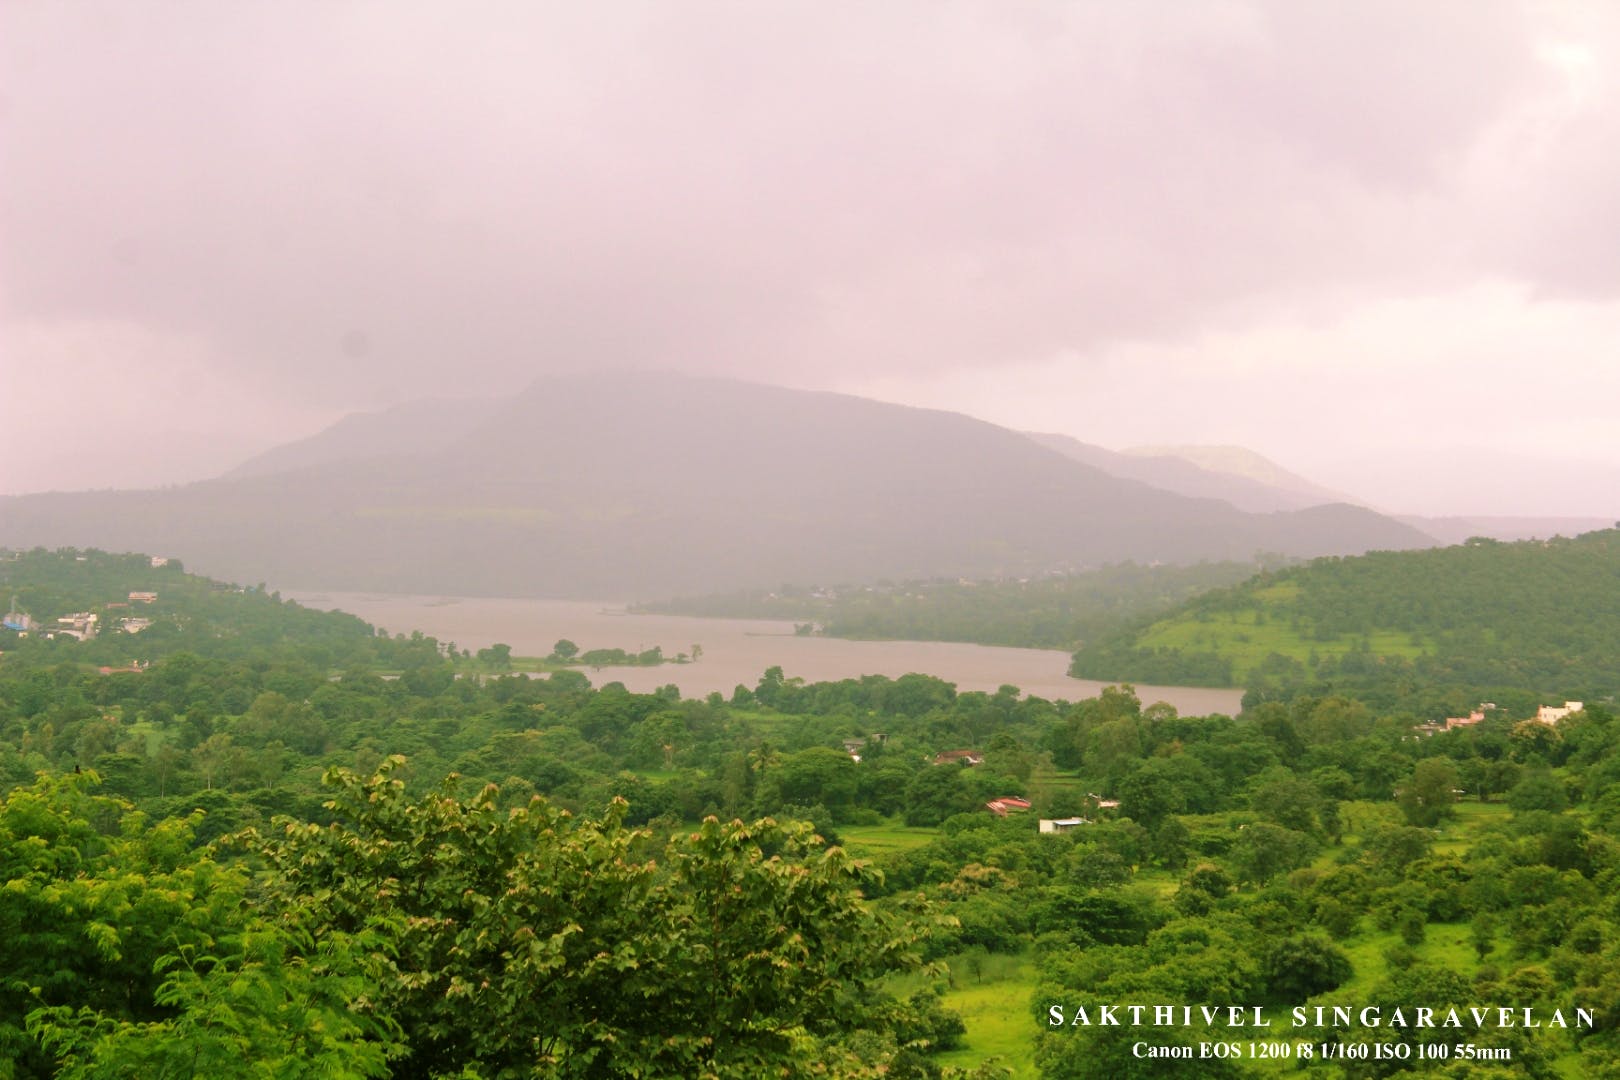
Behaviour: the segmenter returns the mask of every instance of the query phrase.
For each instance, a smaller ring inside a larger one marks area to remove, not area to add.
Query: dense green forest
[[[1473,727],[1419,739],[1406,716],[1344,692],[1256,702],[1241,716],[1184,717],[1118,687],[1078,703],[967,692],[925,675],[807,684],[776,668],[729,695],[636,694],[565,669],[541,678],[483,673],[430,637],[380,634],[345,616],[307,612],[258,589],[238,591],[128,557],[66,551],[8,556],[7,586],[42,624],[133,591],[156,591],[151,628],[84,641],[0,638],[0,1077],[671,1077],[1015,1075],[1021,1077],[1486,1075],[1620,1077],[1620,722],[1602,700],[1552,726],[1499,710]],[[1538,1028],[1285,1027],[1293,1006],[1499,1007],[1594,1021]],[[1133,1002],[1266,1008],[1278,1030],[1053,1026],[1050,1012]],[[1132,1048],[1140,1038],[1164,1047],[1239,1040],[1240,1059],[1143,1061]],[[985,804],[1016,795],[1033,806],[998,817]],[[1064,832],[1038,833],[1040,819],[1081,818]],[[935,761],[970,748],[982,764]]]
[[[1320,559],[1305,565],[1268,571],[1240,585],[1197,596],[1172,615],[1142,621],[1099,638],[1077,651],[1070,674],[1095,679],[1252,687],[1261,698],[1346,691],[1384,707],[1413,709],[1429,720],[1501,696],[1525,704],[1538,696],[1582,699],[1614,693],[1620,678],[1620,530],[1603,530],[1568,539],[1507,543],[1479,538],[1451,548]]]
[[[314,611],[285,602],[262,586],[235,586],[186,573],[180,561],[145,556],[37,549],[0,556],[0,602],[32,616],[36,628],[25,636],[4,635],[0,644],[9,655],[26,656],[31,664],[58,660],[115,667],[189,651],[222,660],[251,660],[257,663],[292,663],[317,667],[396,668],[439,648],[421,637],[399,638],[382,635],[354,616]],[[47,636],[62,628],[61,618],[76,613],[96,614],[101,628],[92,640]],[[151,624],[130,634],[119,630],[125,619],[140,619]],[[152,594],[148,600],[130,600],[130,593]]]
[[[1191,566],[1118,564],[1087,571],[1019,579],[958,580],[953,578],[832,587],[784,585],[775,591],[756,590],[682,599],[638,608],[646,612],[710,616],[787,619],[829,636],[862,639],[955,641],[1020,647],[1070,649],[1133,620],[1162,613],[1206,591],[1244,581],[1267,568],[1287,563],[1281,555],[1250,562],[1199,563]]]

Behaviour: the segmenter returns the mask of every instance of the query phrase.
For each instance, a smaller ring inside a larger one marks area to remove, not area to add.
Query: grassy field
[[[1267,657],[1275,652],[1306,664],[1314,652],[1318,658],[1337,657],[1365,647],[1375,654],[1413,658],[1425,652],[1426,643],[1403,631],[1375,631],[1367,635],[1342,635],[1333,640],[1315,640],[1306,626],[1296,630],[1285,613],[1269,607],[1181,616],[1151,625],[1135,643],[1142,649],[1166,648],[1191,651],[1213,651],[1233,660],[1235,681],[1240,683]]]
[[[1029,778],[1028,789],[1031,798],[1038,802],[1041,796],[1061,799],[1066,805],[1077,805],[1076,800],[1085,796],[1089,792],[1084,782],[1077,774],[1058,771],[1050,768],[1036,770]]]
[[[1034,966],[1022,957],[990,957],[985,971],[977,979],[953,970],[953,988],[948,991],[943,1004],[960,1014],[967,1028],[964,1047],[939,1055],[941,1064],[967,1068],[993,1058],[996,1064],[1009,1068],[1015,1080],[1034,1080],[1038,1075],[1034,1060],[1034,1036],[1038,1026],[1030,1004],[1035,989]]]
[[[920,847],[939,835],[939,829],[907,826],[892,820],[879,825],[852,825],[839,827],[839,835],[844,847],[853,854],[862,857],[870,857]]]
[[[1433,845],[1433,852],[1438,855],[1448,855],[1459,854],[1467,850],[1477,839],[1478,830],[1483,826],[1506,821],[1511,817],[1511,809],[1503,802],[1481,803],[1477,801],[1468,801],[1455,804],[1456,818],[1441,825],[1438,836]]]
[[[1027,957],[978,953],[977,957],[962,955],[949,958],[943,964],[947,986],[942,1005],[960,1015],[966,1028],[962,1047],[937,1055],[939,1064],[969,1069],[992,1059],[997,1065],[1010,1069],[1013,1080],[1036,1080],[1039,1074],[1034,1062],[1034,1040],[1038,1027],[1031,1003],[1036,987],[1034,963]],[[913,973],[895,978],[888,988],[902,998],[939,981],[937,975]]]

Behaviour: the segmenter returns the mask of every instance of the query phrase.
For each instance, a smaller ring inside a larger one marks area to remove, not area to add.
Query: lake
[[[918,671],[955,683],[959,691],[993,691],[1008,683],[1040,698],[1074,700],[1095,696],[1106,683],[1068,678],[1069,655],[1062,651],[939,642],[863,641],[794,635],[791,621],[628,614],[620,604],[572,601],[408,596],[328,592],[283,592],[283,596],[313,608],[343,610],[395,634],[419,631],[473,652],[498,642],[511,645],[514,655],[548,655],[557,640],[567,638],[584,650],[615,647],[638,652],[659,645],[667,657],[702,647],[702,658],[695,663],[640,667],[581,668],[596,686],[615,680],[640,693],[673,683],[689,698],[716,691],[729,696],[738,684],[753,688],[767,668],[780,665],[787,677],[802,677],[807,682],[833,681],[870,674],[894,677]],[[1137,691],[1145,705],[1162,700],[1186,715],[1235,714],[1240,706],[1241,690],[1138,685]]]

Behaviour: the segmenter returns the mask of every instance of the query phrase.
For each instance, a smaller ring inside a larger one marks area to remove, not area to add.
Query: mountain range
[[[487,595],[642,598],[797,581],[863,581],[924,575],[1012,575],[1125,560],[1178,562],[1249,557],[1258,551],[1307,556],[1429,546],[1434,540],[1420,528],[1345,502],[1310,506],[1308,494],[1204,469],[1214,487],[1184,482],[1198,466],[1170,456],[1115,455],[1103,462],[1078,442],[1070,447],[957,414],[875,402],[850,396],[664,373],[613,373],[545,378],[511,398],[426,400],[344,419],[322,433],[269,451],[215,479],[161,490],[28,495],[0,499],[0,543],[12,547],[75,545],[162,552],[216,576],[290,587]]]
[[[1241,509],[1259,513],[1297,509],[1339,502],[1390,512],[1371,502],[1321,485],[1284,469],[1254,451],[1234,446],[1151,446],[1112,451],[1065,435],[1030,433],[1028,437],[1065,455],[1114,475],[1138,480],[1161,489],[1193,497],[1222,499]],[[1444,544],[1457,544],[1476,536],[1505,541],[1577,535],[1609,527],[1613,519],[1587,516],[1523,516],[1505,515],[1429,516],[1391,513],[1393,517]]]
[[[1359,504],[1357,499],[1321,487],[1282,469],[1256,453],[1237,447],[1147,447],[1113,451],[1060,434],[1029,433],[1030,438],[1064,455],[1118,477],[1134,479],[1160,489],[1195,498],[1216,498],[1230,503],[1237,508],[1256,513],[1295,510],[1332,503]]]

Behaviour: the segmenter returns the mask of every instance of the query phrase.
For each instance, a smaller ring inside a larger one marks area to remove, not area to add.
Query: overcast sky
[[[435,394],[501,392],[549,371],[629,365],[719,373],[957,410],[1101,444],[1242,443],[1308,476],[1401,510],[1620,514],[1620,4],[1500,2],[848,2],[766,3],[56,2],[4,0],[0,19],[0,492],[193,480],[353,411]]]

